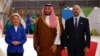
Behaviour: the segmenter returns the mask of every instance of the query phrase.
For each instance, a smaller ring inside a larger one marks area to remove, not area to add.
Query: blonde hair
[[[12,24],[13,16],[18,16],[20,18],[18,18],[20,22],[21,20],[21,16],[17,13],[13,13],[13,15],[12,13],[10,17],[10,21]]]
[[[11,14],[10,18],[12,19],[13,16],[18,16],[20,21],[21,17],[18,13],[14,13],[12,14]]]

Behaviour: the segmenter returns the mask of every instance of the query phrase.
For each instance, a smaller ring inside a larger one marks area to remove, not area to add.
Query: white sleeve
[[[61,44],[60,37],[60,27],[59,22],[58,20],[57,29],[57,34],[55,38],[54,44],[56,45],[60,45]]]

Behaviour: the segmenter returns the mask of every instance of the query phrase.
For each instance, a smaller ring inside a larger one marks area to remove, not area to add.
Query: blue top
[[[13,53],[17,53],[15,52],[20,53],[24,52],[23,44],[25,43],[27,39],[26,38],[26,34],[24,28],[20,26],[19,25],[16,32],[14,26],[12,26],[8,28],[6,32],[5,40],[8,45],[7,52]],[[16,46],[12,44],[12,41],[18,41],[22,43]]]

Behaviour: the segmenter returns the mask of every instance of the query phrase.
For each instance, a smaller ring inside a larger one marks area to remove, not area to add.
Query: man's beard
[[[51,13],[45,13],[45,15],[51,15]]]
[[[75,17],[79,16],[79,14],[74,14]]]
[[[47,16],[51,14],[45,14]]]

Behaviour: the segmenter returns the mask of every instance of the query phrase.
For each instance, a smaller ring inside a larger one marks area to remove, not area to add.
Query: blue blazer
[[[7,52],[13,53],[17,53],[15,52],[20,53],[24,52],[23,44],[25,43],[27,39],[26,38],[26,34],[24,28],[20,26],[19,25],[16,33],[14,26],[12,26],[8,28],[6,32],[5,40],[8,45]],[[12,44],[12,41],[18,41],[22,43],[16,46]]]

